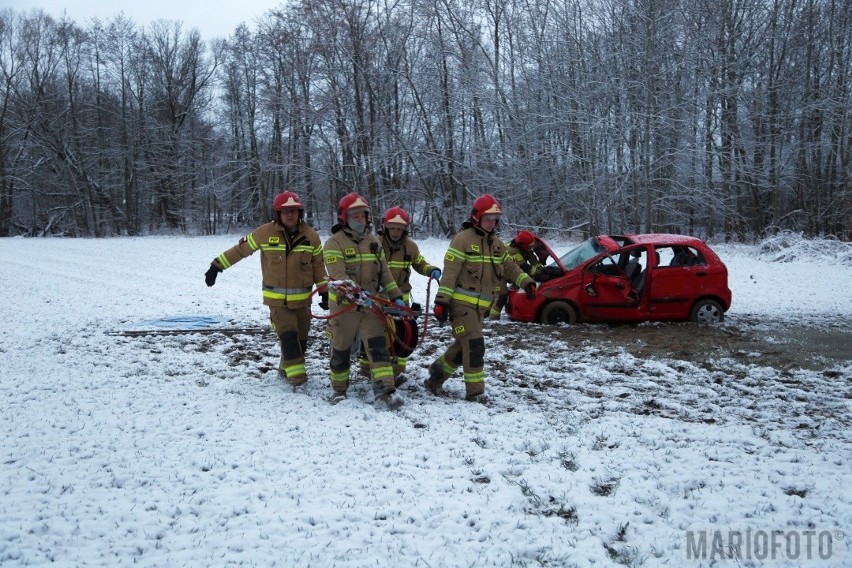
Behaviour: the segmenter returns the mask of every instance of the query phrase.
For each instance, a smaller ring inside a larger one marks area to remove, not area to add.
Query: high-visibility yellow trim
[[[489,307],[493,300],[493,294],[478,293],[478,292],[456,288],[451,295],[452,299],[478,307]]]
[[[259,247],[254,238],[253,233],[251,233],[247,235],[246,240],[247,244],[248,244],[252,251],[256,251]]]
[[[483,369],[483,371],[473,372],[464,372],[464,383],[475,383],[484,382],[485,378],[485,374]]]
[[[347,263],[357,263],[378,261],[383,255],[379,255],[372,253],[366,253],[356,254],[353,249],[347,249],[345,254],[340,251],[334,250],[325,250],[323,253],[324,259],[326,263],[331,263],[343,259]]]
[[[291,252],[297,252],[313,254],[314,252],[314,247],[312,247],[308,244],[300,244],[293,248]]]
[[[338,372],[330,371],[330,378],[333,383],[337,383],[344,382],[348,381],[349,375],[349,369],[346,369]]]
[[[446,360],[443,355],[438,359],[438,363],[445,375],[450,375],[458,368],[452,365],[448,362]]]
[[[484,255],[480,254],[480,249],[478,245],[471,245],[471,249],[472,253],[470,254],[464,252],[453,248],[449,248],[445,256],[445,260],[450,261],[460,260],[464,262],[473,263],[492,263],[501,264],[507,256],[505,251],[501,254],[495,256],[493,255]]]
[[[232,266],[231,264],[224,253],[221,253],[217,258],[223,270],[228,268]]]
[[[264,298],[276,300],[284,300],[290,302],[302,301],[307,300],[310,296],[311,292],[311,288],[277,288],[264,286],[262,294]]]
[[[354,263],[371,262],[378,261],[380,256],[372,253],[364,253],[355,257],[347,256],[345,258],[345,263]]]
[[[290,365],[283,369],[287,377],[291,379],[306,376],[306,368],[304,363]]]
[[[371,372],[371,376],[374,382],[379,381],[386,377],[393,377],[393,367],[389,365],[385,365],[372,368]]]

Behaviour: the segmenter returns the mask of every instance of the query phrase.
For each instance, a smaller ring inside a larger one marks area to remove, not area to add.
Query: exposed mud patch
[[[713,369],[719,360],[726,359],[745,364],[756,364],[784,371],[794,369],[822,370],[837,363],[852,360],[852,322],[842,321],[819,327],[798,327],[780,322],[761,322],[730,319],[725,324],[717,326],[698,325],[691,323],[653,323],[612,325],[590,324],[551,326],[512,322],[493,325],[489,331],[491,335],[502,335],[509,345],[522,349],[528,346],[528,337],[536,335],[551,337],[570,346],[586,348],[594,346],[605,354],[621,348],[636,357],[687,361],[708,369]]]

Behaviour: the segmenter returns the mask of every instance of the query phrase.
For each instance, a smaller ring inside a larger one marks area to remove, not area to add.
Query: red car
[[[668,234],[637,234],[629,235],[598,236],[588,239],[558,258],[542,240],[537,241],[539,256],[546,265],[536,277],[540,281],[534,298],[528,299],[522,290],[510,290],[507,311],[511,320],[547,323],[608,322],[632,322],[654,320],[686,320],[703,323],[720,323],[730,306],[732,295],[728,285],[728,270],[717,255],[699,238]]]

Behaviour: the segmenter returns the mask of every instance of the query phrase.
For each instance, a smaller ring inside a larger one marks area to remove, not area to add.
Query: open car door
[[[588,320],[630,321],[645,318],[641,309],[643,284],[647,273],[647,251],[643,248],[634,248],[611,255],[606,255],[588,266],[584,272],[581,294]]]

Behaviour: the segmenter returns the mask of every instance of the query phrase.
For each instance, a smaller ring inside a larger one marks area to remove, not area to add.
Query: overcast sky
[[[28,12],[32,9],[39,8],[58,18],[66,12],[69,18],[82,25],[96,17],[106,21],[122,12],[130,19],[140,26],[147,26],[150,22],[161,19],[182,21],[186,29],[197,28],[204,40],[229,36],[240,22],[245,22],[250,28],[254,28],[254,21],[265,12],[282,4],[282,0],[80,0],[0,0],[0,8],[11,8],[17,12]]]

